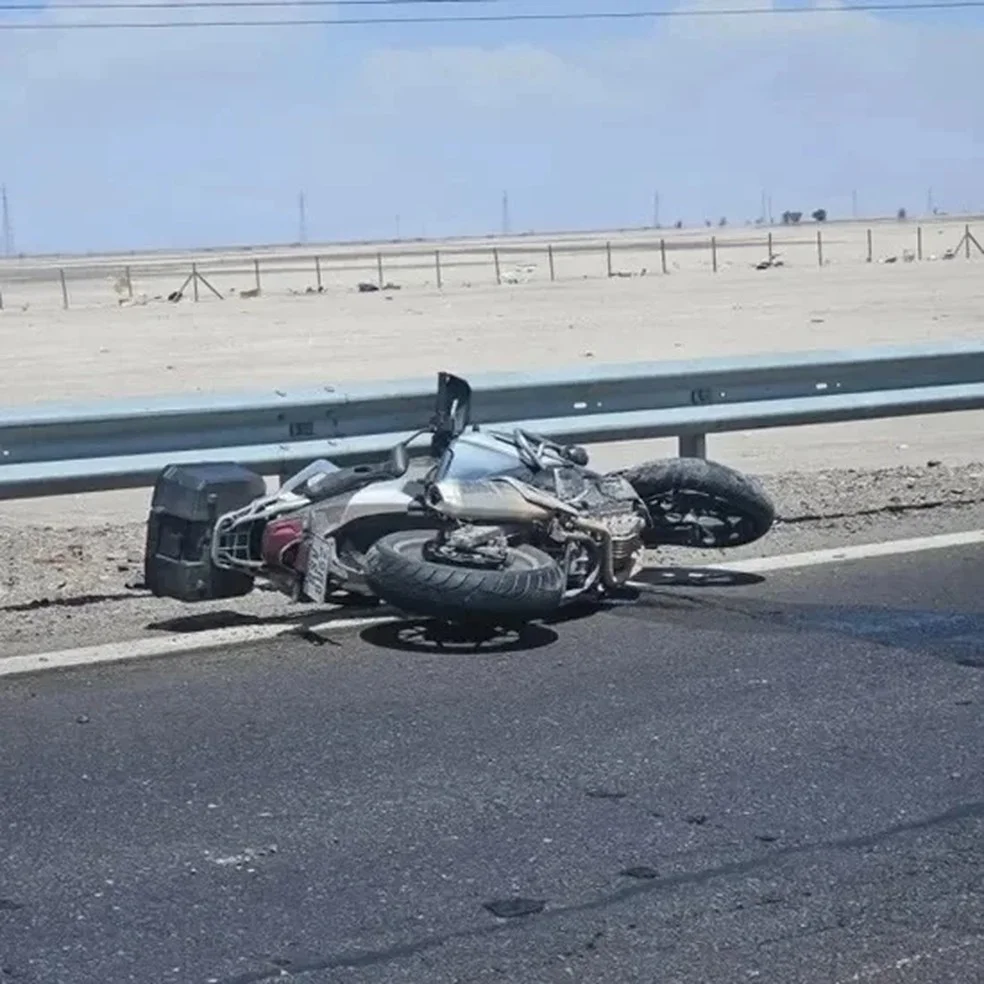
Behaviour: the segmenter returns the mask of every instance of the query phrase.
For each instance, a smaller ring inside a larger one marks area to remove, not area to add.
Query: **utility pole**
[[[655,191],[653,198],[653,222],[652,224],[654,229],[658,229],[660,227],[659,218],[659,209],[660,203],[659,192]]]
[[[299,195],[298,203],[299,219],[299,242],[304,245],[307,241],[306,207],[305,194],[302,190]]]
[[[0,210],[2,210],[2,235],[4,256],[10,257],[14,255],[14,241],[6,187],[4,184],[0,189]]]
[[[509,235],[510,231],[510,221],[509,210],[508,193],[503,190],[502,199],[502,234],[505,236]]]

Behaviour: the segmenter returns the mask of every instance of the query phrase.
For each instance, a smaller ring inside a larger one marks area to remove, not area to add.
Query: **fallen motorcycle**
[[[145,582],[153,594],[190,602],[242,596],[252,590],[258,577],[299,602],[383,601],[408,614],[457,621],[523,622],[543,617],[576,599],[599,599],[619,591],[640,568],[644,549],[670,545],[701,548],[729,548],[752,542],[766,534],[774,521],[774,506],[756,481],[714,461],[669,458],[602,475],[591,470],[585,448],[558,443],[519,428],[507,432],[470,426],[471,387],[463,378],[440,372],[435,412],[427,427],[393,448],[384,461],[343,468],[323,458],[306,466],[269,494],[263,477],[237,464],[209,463],[168,466],[157,479],[147,525]],[[430,433],[429,455],[412,459],[411,441]]]

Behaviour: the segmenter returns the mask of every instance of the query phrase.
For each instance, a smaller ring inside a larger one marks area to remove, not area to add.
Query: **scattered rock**
[[[546,900],[517,897],[508,899],[496,900],[484,903],[483,907],[498,918],[516,918],[542,912],[546,904]]]
[[[687,824],[698,826],[706,824],[709,816],[702,814],[695,814],[684,817],[684,819]]]
[[[87,714],[82,714],[76,717],[76,724],[86,724],[90,723],[90,718]]]
[[[359,293],[365,293],[378,292],[380,287],[376,284],[371,282],[360,282],[357,287]]]

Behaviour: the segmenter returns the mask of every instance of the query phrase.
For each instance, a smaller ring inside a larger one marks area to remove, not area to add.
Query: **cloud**
[[[0,33],[0,174],[11,187],[22,246],[39,249],[289,239],[296,227],[296,193],[307,189],[311,233],[328,238],[391,235],[396,212],[405,234],[481,231],[497,226],[500,189],[509,188],[516,223],[528,228],[644,222],[654,187],[662,191],[665,218],[754,217],[762,188],[769,188],[778,207],[846,209],[854,189],[869,212],[920,207],[929,184],[950,208],[974,203],[984,156],[984,104],[976,97],[984,82],[984,31],[978,18],[961,14],[898,18],[839,12],[803,16],[678,18],[632,28],[556,25],[549,42],[533,42],[523,25],[498,32],[496,43],[474,43],[479,29],[293,29]],[[62,11],[47,15],[75,20],[95,12]]]

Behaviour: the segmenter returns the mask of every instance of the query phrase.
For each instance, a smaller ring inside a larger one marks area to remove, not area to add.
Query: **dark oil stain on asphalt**
[[[723,626],[730,632],[754,633],[771,632],[829,632],[861,640],[878,645],[926,653],[967,668],[984,670],[984,614],[851,605],[817,605],[721,594],[693,596],[666,592],[641,598],[636,604],[611,610],[611,615],[671,624],[685,624],[688,628],[720,630]]]
[[[623,869],[620,873],[623,876],[638,879],[653,879],[658,877],[658,873],[656,869],[643,865]]]

